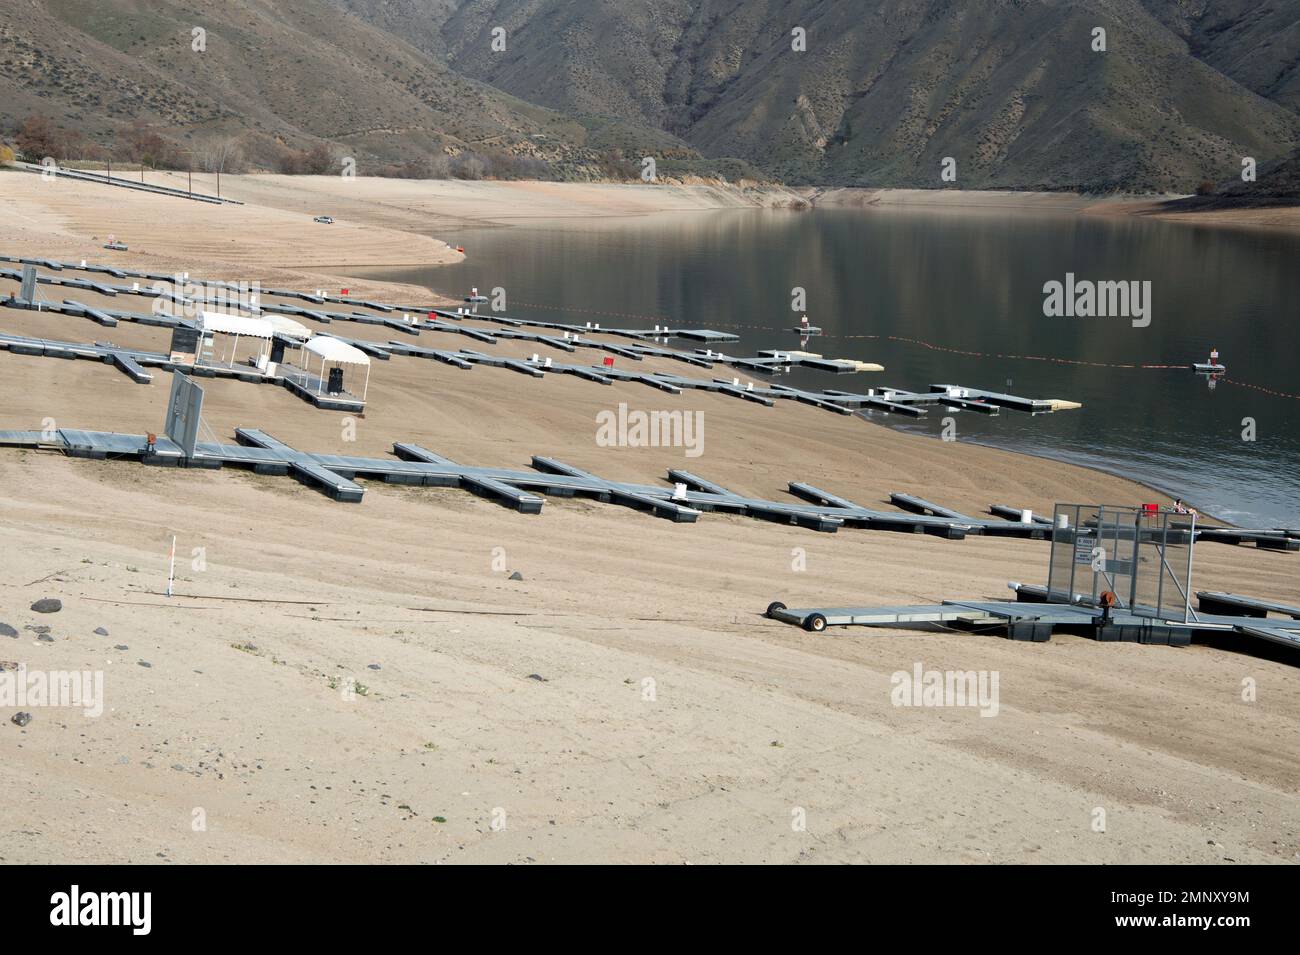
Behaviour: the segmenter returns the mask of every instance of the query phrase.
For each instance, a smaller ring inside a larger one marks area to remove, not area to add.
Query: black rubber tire
[[[803,627],[810,632],[819,633],[824,631],[827,626],[827,620],[821,613],[813,613],[804,619],[803,623]]]
[[[768,618],[772,618],[773,612],[777,610],[783,610],[787,609],[786,605],[779,601],[775,601],[769,604],[765,612],[764,616]]]

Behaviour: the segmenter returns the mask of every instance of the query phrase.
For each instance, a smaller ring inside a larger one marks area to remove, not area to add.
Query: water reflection
[[[1237,522],[1300,525],[1300,402],[1264,391],[1300,392],[1297,373],[1300,239],[1275,233],[1210,229],[1124,217],[998,212],[818,209],[810,212],[755,210],[577,220],[442,235],[469,251],[464,265],[387,274],[457,295],[505,287],[508,310],[532,317],[638,327],[667,323],[742,331],[743,339],[730,352],[750,356],[759,348],[798,348],[885,364],[884,374],[837,377],[796,369],[783,380],[798,387],[881,385],[922,390],[937,382],[1083,401],[1083,410],[1032,418],[1009,412],[993,418],[955,412],[959,438],[1071,460],[1136,477]],[[1151,281],[1152,317],[1149,327],[1135,328],[1127,318],[1045,318],[1043,285],[1068,274],[1091,281]],[[937,435],[944,413],[917,420],[874,417],[895,427]],[[1219,351],[1228,375],[1208,378],[1186,367]],[[824,333],[805,337],[794,329],[803,313]],[[790,309],[798,288],[807,295],[804,311]],[[1255,441],[1242,440],[1253,419]]]

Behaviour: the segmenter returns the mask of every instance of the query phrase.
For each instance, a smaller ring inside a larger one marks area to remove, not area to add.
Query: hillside
[[[1192,55],[1249,89],[1300,113],[1300,5],[1279,0],[1145,0],[1147,8],[1177,35],[1185,40]]]
[[[695,157],[695,151],[659,130],[631,130],[618,123],[582,123],[457,74],[394,35],[341,12],[327,0],[302,0],[277,6],[250,0],[230,0],[195,11],[183,0],[44,0],[0,7],[0,110],[10,122],[37,111],[107,147],[126,124],[137,118],[186,145],[238,133],[251,160],[266,163],[280,147],[304,148],[323,141],[334,145],[336,154],[356,156],[361,174],[368,163],[476,150],[571,164],[590,162],[619,142],[636,151]],[[206,29],[206,50],[192,49],[192,29]]]
[[[1281,33],[1275,20],[1300,17],[1280,12],[1261,26],[1224,31],[1205,18],[1174,19],[1169,10],[1187,5],[1154,2],[1165,22],[1134,0],[1008,0],[968,6],[935,0],[905,0],[872,9],[820,0],[635,0],[599,5],[573,0],[498,0],[470,5],[446,2],[339,0],[360,15],[386,26],[414,17],[427,25],[412,39],[465,74],[561,111],[617,115],[668,130],[710,155],[741,155],[788,182],[938,187],[941,159],[954,157],[962,187],[1190,191],[1201,178],[1226,176],[1244,154],[1270,159],[1300,142],[1300,116],[1264,96],[1272,87],[1260,79],[1254,92],[1213,67],[1216,61],[1249,80],[1252,71],[1240,62],[1268,30],[1274,62],[1297,57],[1296,31]],[[505,54],[486,54],[492,26],[506,28],[511,45]],[[789,29],[797,24],[807,30],[808,52],[792,52]],[[1093,27],[1107,28],[1107,53],[1091,50]],[[1213,54],[1203,61],[1195,53],[1207,45]]]
[[[9,121],[40,109],[104,142],[136,116],[188,143],[243,130],[251,159],[265,161],[284,143],[299,148],[326,141],[367,165],[474,151],[543,161],[565,178],[636,175],[640,156],[655,155],[665,175],[767,176],[795,184],[954,188],[939,178],[943,159],[956,160],[957,187],[1049,190],[1191,192],[1199,182],[1232,176],[1245,154],[1267,163],[1300,147],[1300,16],[1294,4],[1236,0],[998,0],[970,5],[943,0],[902,0],[870,8],[828,0],[382,0],[298,0],[290,5],[234,0],[195,12],[182,0],[32,0],[0,10],[0,110]],[[209,32],[206,53],[190,50],[190,30],[201,23]],[[790,49],[794,26],[807,30],[807,53]],[[1093,29],[1107,30],[1107,51],[1092,50]],[[497,28],[505,30],[506,50],[491,50]]]

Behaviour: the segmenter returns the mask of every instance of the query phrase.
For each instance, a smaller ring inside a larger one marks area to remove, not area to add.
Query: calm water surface
[[[1006,410],[996,418],[956,412],[957,438],[1095,466],[1141,480],[1240,524],[1300,527],[1300,400],[1266,392],[1300,393],[1300,239],[1280,234],[1202,228],[1147,220],[1019,213],[731,210],[696,214],[576,220],[439,234],[468,251],[463,265],[383,274],[460,297],[472,286],[507,289],[507,315],[640,328],[663,322],[739,332],[743,339],[725,350],[747,356],[764,347],[798,347],[790,289],[806,288],[808,316],[827,333],[811,339],[807,350],[882,363],[886,372],[849,377],[798,371],[781,379],[790,385],[853,390],[879,384],[921,391],[941,382],[1081,401],[1082,410],[1033,417]],[[1150,326],[1135,329],[1127,318],[1045,318],[1043,284],[1069,273],[1091,280],[1147,280],[1153,284]],[[1202,362],[1216,346],[1229,375],[1215,383],[1186,369],[1134,369],[1114,366]],[[900,429],[937,435],[946,412],[933,411],[918,421],[876,414],[873,419]],[[1254,419],[1256,441],[1242,440],[1245,418]],[[938,347],[889,340],[887,335],[915,339]],[[1079,366],[1035,357],[1094,363]]]

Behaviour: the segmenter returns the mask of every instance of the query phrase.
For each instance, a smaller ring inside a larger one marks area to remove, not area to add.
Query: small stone
[[[521,573],[516,571],[511,574],[509,578],[510,580],[521,581],[524,579]]]
[[[527,678],[533,680],[540,682],[548,682],[547,678],[543,677],[539,674],[533,673],[529,674]]]
[[[379,670],[382,668],[380,664],[374,663],[369,664],[367,668],[371,670]]]
[[[43,633],[38,635],[37,639],[43,642],[47,642],[51,643],[55,641],[55,638],[47,633]]]
[[[63,606],[61,600],[54,598],[43,598],[36,601],[31,605],[30,609],[35,612],[42,613],[53,613],[61,611]]]
[[[15,638],[19,637],[18,631],[7,623],[0,623],[0,636]]]
[[[11,722],[20,727],[24,727],[29,724],[32,718],[31,714],[28,712],[18,712],[11,718]]]
[[[126,645],[116,645],[114,649],[121,651],[125,651],[130,648]]]
[[[109,636],[109,631],[103,627],[98,627],[93,631],[96,635],[105,636]]]
[[[152,663],[142,660],[138,660],[138,665],[145,668],[152,668]]]

